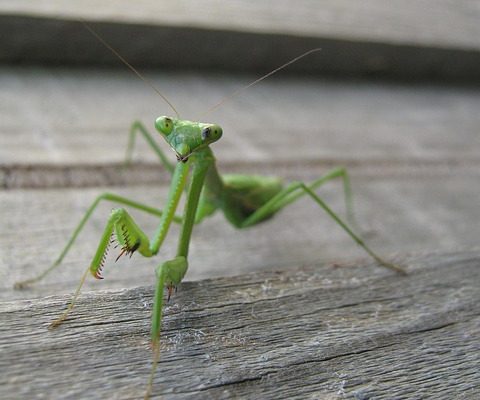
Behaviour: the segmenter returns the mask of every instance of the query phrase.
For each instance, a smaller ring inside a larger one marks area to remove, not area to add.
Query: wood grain
[[[275,6],[243,0],[233,2],[203,1],[165,1],[159,2],[137,1],[134,5],[125,0],[96,2],[89,0],[80,4],[60,1],[38,2],[27,0],[8,0],[0,3],[0,61],[17,64],[62,64],[119,65],[116,59],[78,23],[78,19],[86,20],[96,28],[102,36],[135,65],[179,69],[208,69],[238,71],[267,71],[305,51],[320,46],[324,52],[311,57],[307,62],[299,62],[288,69],[297,71],[355,77],[385,77],[406,80],[433,79],[442,82],[448,80],[479,81],[480,45],[479,11],[474,2],[467,0],[437,0],[433,10],[428,0],[391,1],[371,0],[359,2],[350,0],[320,2],[308,0],[296,1],[294,8],[289,0],[276,1]]]
[[[325,37],[406,44],[432,45],[439,47],[457,46],[463,48],[480,49],[480,29],[477,22],[480,15],[480,11],[474,2],[466,0],[436,0],[434,10],[428,0],[396,0],[386,3],[380,0],[370,0],[359,2],[350,0],[330,1],[316,1],[300,0],[296,2],[294,8],[289,0],[278,0],[273,8],[267,3],[255,3],[247,0],[224,3],[214,0],[198,2],[192,0],[153,2],[145,0],[133,4],[127,0],[105,1],[99,3],[92,0],[85,1],[80,4],[56,0],[40,3],[27,0],[4,0],[0,7],[1,12],[12,15],[19,14],[70,19],[77,18],[184,27],[188,26],[206,29],[288,34],[309,37]]]
[[[259,171],[269,163],[298,162],[334,161],[337,165],[344,161],[383,162],[404,161],[405,165],[433,161],[444,163],[478,161],[480,152],[479,126],[480,92],[475,88],[433,85],[410,85],[376,82],[356,82],[334,81],[304,77],[291,78],[279,76],[250,89],[207,116],[202,115],[220,99],[255,79],[254,75],[239,77],[234,75],[155,72],[148,75],[178,109],[185,119],[197,120],[205,118],[221,125],[226,133],[213,148],[220,163],[259,163]],[[101,166],[121,163],[124,159],[129,127],[134,119],[140,119],[152,132],[155,119],[160,115],[171,115],[172,111],[152,90],[128,71],[49,68],[0,68],[0,106],[4,116],[0,121],[1,142],[0,161],[2,165],[35,165],[42,164],[66,166],[78,165]],[[157,162],[155,156],[141,139],[135,159],[145,162]],[[95,184],[103,182],[90,173]],[[173,153],[164,145],[167,154]],[[129,182],[139,182],[136,177]]]
[[[396,259],[408,267],[410,275],[403,277],[360,263],[353,268],[334,268],[323,265],[313,265],[277,273],[260,273],[183,284],[174,299],[167,307],[164,321],[162,359],[157,371],[154,398],[335,398],[475,398],[480,396],[479,350],[480,328],[479,292],[480,278],[480,252],[434,254]],[[68,297],[52,297],[33,301],[0,303],[0,394],[3,399],[26,398],[105,398],[128,399],[139,398],[143,393],[149,370],[149,324],[152,288],[137,288],[132,290],[84,293],[69,321],[55,331],[47,331],[46,326],[64,307]]]
[[[13,283],[42,271],[55,259],[72,229],[96,196],[107,190],[162,207],[170,179],[141,140],[131,169],[122,168],[128,128],[135,118],[151,126],[156,116],[172,113],[157,96],[117,63],[75,19],[85,17],[112,45],[137,66],[156,67],[145,72],[187,119],[208,119],[223,125],[225,136],[214,148],[222,171],[282,176],[287,181],[311,181],[335,166],[346,165],[352,177],[356,214],[364,237],[374,250],[408,268],[410,275],[401,278],[377,266],[312,202],[304,198],[270,221],[246,231],[234,231],[219,214],[194,229],[188,277],[166,309],[162,342],[162,360],[157,372],[154,398],[241,398],[472,399],[480,397],[479,351],[480,327],[479,303],[480,267],[478,208],[480,173],[479,10],[472,2],[440,0],[433,6],[428,1],[299,2],[294,9],[284,0],[272,7],[246,1],[201,3],[191,1],[154,3],[171,11],[158,13],[145,2],[105,1],[92,3],[38,2],[19,0],[0,3],[0,63],[0,95],[0,399],[141,398],[150,368],[149,332],[154,266],[173,255],[177,231],[175,226],[157,260],[134,258],[107,262],[104,281],[89,280],[73,314],[59,330],[48,332],[45,326],[63,310],[93,252],[112,205],[102,203],[62,266],[34,288],[14,292]],[[303,51],[320,46],[324,51],[291,67],[299,76],[282,72],[205,116],[205,111],[218,100]],[[343,193],[337,182],[319,189],[321,196],[343,216]],[[148,234],[155,230],[156,219],[132,212]]]
[[[117,205],[110,203],[102,204],[61,266],[47,278],[30,290],[13,291],[14,282],[32,277],[45,269],[56,259],[69,236],[87,208],[98,194],[107,190],[160,207],[166,201],[167,185],[160,186],[100,187],[73,189],[23,189],[0,192],[0,215],[4,228],[1,235],[0,297],[4,300],[16,298],[28,298],[72,292],[93,255],[111,209]],[[480,225],[473,222],[478,209],[479,187],[479,176],[431,174],[422,177],[396,176],[379,177],[354,174],[353,179],[357,217],[367,242],[377,251],[387,257],[407,252],[444,251],[478,248]],[[313,201],[305,198],[277,215],[275,219],[246,230],[235,230],[218,214],[195,227],[191,247],[190,266],[186,279],[193,280],[216,276],[230,276],[253,271],[294,268],[309,263],[321,261],[339,262],[369,258]],[[91,290],[140,286],[154,283],[154,268],[163,261],[173,257],[177,244],[178,228],[174,226],[159,255],[151,260],[137,255],[114,262],[117,251],[112,249],[105,270],[106,279],[100,281],[90,278],[86,287]],[[340,214],[344,215],[343,196],[340,183],[332,183],[319,190],[319,194]],[[156,227],[157,218],[133,211],[134,218],[147,233],[152,234]],[[310,175],[296,175],[297,179],[312,180]]]
[[[479,195],[480,145],[478,133],[480,94],[474,89],[433,85],[410,85],[329,81],[306,78],[289,78],[267,82],[229,103],[212,116],[224,126],[225,136],[213,147],[222,171],[280,176],[287,182],[295,180],[312,181],[333,167],[346,164],[352,176],[357,216],[366,238],[373,248],[387,256],[406,252],[471,249],[478,246],[479,224],[474,223]],[[0,295],[3,299],[26,298],[71,292],[94,251],[107,216],[114,204],[104,204],[97,212],[62,267],[34,289],[20,292],[11,290],[14,282],[31,277],[44,269],[56,258],[75,225],[96,196],[108,190],[160,207],[164,204],[170,178],[144,142],[139,140],[132,169],[122,168],[129,124],[137,117],[148,123],[167,111],[156,95],[127,72],[30,68],[18,69],[4,68],[0,77],[3,89],[0,99],[5,118],[0,119],[0,161],[0,180],[4,189],[0,194],[1,244]],[[309,262],[346,260],[366,257],[353,242],[307,198],[266,223],[242,232],[232,229],[220,215],[195,228],[188,279],[193,279],[299,266]],[[230,76],[153,73],[154,81],[181,106],[181,114],[197,116],[210,105],[242,84],[243,79]],[[133,287],[152,282],[153,268],[171,255],[176,245],[174,229],[158,259],[148,261],[139,257],[115,265],[111,259],[103,283],[89,282],[89,289]],[[339,183],[331,183],[318,192],[339,212],[343,213],[343,195]],[[156,219],[133,213],[147,233],[155,229]]]

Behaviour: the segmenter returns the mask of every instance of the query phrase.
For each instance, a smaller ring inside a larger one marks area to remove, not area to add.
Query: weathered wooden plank
[[[147,186],[36,190],[11,190],[0,192],[0,218],[2,225],[0,236],[0,299],[37,297],[52,294],[68,293],[73,290],[94,252],[113,204],[105,203],[100,207],[65,261],[64,265],[33,289],[22,291],[12,291],[13,282],[32,276],[46,268],[58,255],[62,247],[87,208],[99,193],[108,190],[161,207],[166,198],[167,184]],[[382,175],[375,171],[369,174],[353,168],[352,182],[357,216],[364,235],[373,248],[389,257],[393,254],[409,252],[470,249],[478,246],[480,226],[477,222],[480,172],[470,175],[451,170],[449,174],[428,170],[415,174]],[[245,272],[295,267],[318,261],[338,261],[356,258],[368,258],[338,226],[310,199],[305,198],[281,212],[272,220],[246,230],[234,230],[219,213],[195,227],[191,246],[190,266],[186,279],[193,280],[215,276],[235,275]],[[159,256],[153,259],[144,259],[136,253],[131,260],[123,259],[115,265],[113,249],[105,270],[106,279],[101,282],[91,279],[86,286],[90,289],[133,287],[153,283],[153,269],[162,261],[174,255],[179,232],[174,226]],[[331,206],[343,215],[344,205],[341,184],[332,182],[318,191]],[[149,235],[156,229],[157,219],[132,211],[139,224]],[[292,172],[287,178],[309,181],[321,175],[325,168]]]
[[[291,69],[327,72],[331,74],[378,75],[408,78],[460,78],[479,79],[478,65],[480,58],[480,29],[478,25],[479,10],[468,0],[452,2],[448,0],[436,1],[434,11],[427,0],[385,2],[376,0],[358,2],[349,0],[317,3],[308,0],[296,1],[294,8],[288,0],[277,1],[275,6],[247,1],[227,2],[207,1],[197,2],[193,1],[137,2],[133,5],[129,1],[101,2],[86,1],[79,5],[71,2],[53,1],[39,3],[28,0],[2,1],[0,5],[1,36],[0,49],[1,59],[8,62],[101,63],[117,62],[73,20],[80,18],[93,22],[107,40],[138,65],[160,65],[175,68],[207,68],[245,70],[271,69],[284,60],[310,48],[323,47],[325,55],[314,57],[307,63],[294,65]]]
[[[213,146],[219,162],[248,162],[259,163],[327,160],[342,161],[404,161],[409,165],[415,160],[428,161],[479,160],[480,91],[471,88],[328,81],[305,78],[266,81],[224,105],[206,118],[220,123],[224,129],[224,138]],[[77,165],[101,166],[121,163],[124,159],[128,128],[134,119],[142,119],[150,128],[157,116],[172,113],[157,95],[127,71],[104,71],[26,68],[22,69],[1,68],[0,73],[0,108],[2,115],[0,122],[0,162],[4,165]],[[181,115],[188,119],[198,119],[211,105],[251,80],[254,76],[241,78],[222,75],[156,73],[148,74],[178,108]],[[156,161],[152,152],[140,139],[137,159],[150,162]],[[102,184],[93,173],[92,184]],[[137,176],[129,182],[138,182]],[[107,179],[103,184],[112,184]]]
[[[251,231],[235,232],[219,215],[195,229],[188,279],[285,268],[283,272],[261,272],[247,276],[183,284],[174,302],[167,307],[163,357],[157,379],[156,394],[172,398],[305,398],[480,397],[478,288],[479,282],[478,223],[480,98],[478,88],[327,81],[305,77],[268,80],[209,116],[224,126],[226,134],[215,149],[224,171],[272,174],[309,181],[340,162],[351,168],[359,220],[369,243],[381,253],[406,263],[412,274],[404,279],[375,268],[327,268],[319,263],[360,265],[351,258],[370,260],[307,199]],[[109,262],[104,283],[90,281],[86,289],[108,288],[112,292],[86,293],[66,326],[53,333],[43,328],[65,305],[66,297],[37,298],[72,291],[91,256],[111,205],[103,205],[61,269],[33,290],[13,292],[12,283],[43,269],[56,257],[71,229],[98,192],[109,189],[161,206],[169,179],[142,142],[137,157],[149,163],[120,171],[129,124],[138,117],[150,125],[157,115],[169,112],[161,101],[126,71],[48,68],[1,68],[0,73],[0,186],[11,189],[0,191],[0,385],[0,398],[138,398],[144,388],[149,367],[148,337],[152,289],[120,290],[153,282],[153,267],[175,250],[175,231],[158,259]],[[128,20],[111,13],[110,3],[96,4],[89,20],[98,18],[100,32],[136,65],[154,65],[161,54],[163,66],[251,69],[270,68],[304,49],[323,45],[323,53],[294,66],[302,70],[402,76],[479,77],[478,10],[468,2],[439,1],[434,12],[422,2],[402,3],[401,9],[371,1],[359,3],[337,2],[324,8],[305,2],[287,14],[283,2],[272,11],[277,18],[267,17],[261,4],[245,19],[246,2],[236,2],[235,22],[229,21],[231,9],[216,9],[225,19],[192,9],[155,20],[153,11],[139,2]],[[12,62],[85,58],[117,63],[83,28],[69,21],[79,14],[53,17],[49,9],[44,16],[19,10],[33,2],[0,3],[0,13],[10,6],[14,14],[0,16],[0,44],[0,59]],[[207,107],[255,77],[164,72],[146,73],[179,108],[182,116],[197,118]],[[320,192],[339,210],[343,209],[340,185],[330,185]],[[442,250],[439,254],[399,259],[399,253]],[[156,221],[133,213],[149,233]],[[132,34],[145,40],[131,41]],[[463,253],[445,254],[452,249]]]
[[[307,398],[477,398],[480,394],[479,350],[480,326],[480,252],[464,252],[397,259],[408,266],[410,275],[402,277],[363,264],[356,268],[334,268],[318,265],[277,273],[269,272],[183,284],[174,299],[166,308],[162,341],[162,359],[157,371],[154,398]],[[132,399],[142,395],[148,375],[150,354],[148,335],[152,288],[84,294],[70,318],[63,326],[50,333],[45,327],[65,305],[67,297],[55,297],[32,301],[0,303],[0,394],[3,399],[30,398],[70,399],[97,398]]]
[[[478,19],[480,15],[478,7],[469,0],[437,0],[433,11],[428,0],[391,1],[387,4],[380,0],[368,0],[360,3],[352,0],[314,2],[303,0],[296,1],[295,7],[287,0],[277,1],[274,8],[265,3],[255,3],[248,1],[238,1],[234,3],[226,3],[210,0],[199,3],[194,1],[166,1],[160,2],[138,1],[134,4],[126,0],[98,3],[91,0],[85,1],[81,4],[52,0],[40,3],[29,0],[3,0],[0,8],[1,12],[9,14],[22,14],[48,17],[77,18],[100,20],[121,21],[127,23],[147,23],[155,25],[200,27],[206,29],[290,34],[298,36],[315,37],[325,37],[407,44],[433,45],[441,47],[456,46],[463,48],[480,48]]]
[[[316,178],[323,171],[340,166],[344,166],[352,173],[356,175],[395,179],[407,176],[416,176],[423,178],[433,175],[454,176],[461,180],[463,175],[468,177],[477,176],[480,169],[480,160],[474,159],[445,158],[437,160],[403,159],[393,160],[322,159],[316,160],[268,161],[241,162],[219,161],[221,173],[233,173],[256,174],[281,177],[287,180],[297,180],[306,175]],[[116,163],[100,165],[77,164],[71,165],[37,164],[32,165],[14,164],[0,165],[0,186],[4,189],[23,189],[73,188],[106,186],[169,185],[172,176],[156,162],[136,162],[126,167],[124,163]]]

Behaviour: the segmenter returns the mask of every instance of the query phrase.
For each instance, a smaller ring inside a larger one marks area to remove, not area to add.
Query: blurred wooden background
[[[155,117],[172,112],[149,87],[133,75],[77,21],[83,18],[163,92],[186,119],[198,119],[218,100],[306,50],[320,46],[323,50],[304,59],[224,104],[207,118],[224,126],[224,138],[213,147],[222,171],[283,176],[287,180],[313,180],[334,166],[346,165],[352,177],[356,213],[368,244],[386,257],[417,265],[425,254],[431,264],[467,258],[478,268],[480,173],[480,9],[478,1],[393,1],[311,1],[263,3],[203,1],[139,2],[111,1],[71,3],[54,2],[0,1],[0,295],[4,316],[16,310],[33,327],[37,321],[22,315],[27,299],[39,299],[38,313],[56,303],[52,316],[60,309],[58,298],[51,303],[45,296],[68,294],[74,289],[95,248],[112,204],[102,203],[62,266],[32,290],[13,291],[13,283],[43,270],[55,259],[77,222],[97,195],[108,190],[161,207],[168,189],[169,177],[140,138],[133,166],[125,170],[123,163],[129,126],[137,118],[153,129]],[[283,270],[287,277],[306,266],[343,278],[331,265],[371,265],[367,256],[308,198],[282,211],[275,219],[245,231],[235,231],[219,214],[194,229],[187,280],[231,276],[205,285],[241,285],[240,274]],[[177,231],[174,227],[157,259],[132,258],[106,264],[104,281],[85,284],[92,302],[105,300],[103,289],[118,290],[148,285],[145,296],[150,296],[155,266],[175,253]],[[5,381],[2,397],[11,397],[21,385],[30,399],[53,393],[16,379],[28,364],[27,358]],[[342,185],[332,182],[318,191],[336,211],[343,213]],[[379,269],[354,268],[351,275],[367,282],[374,273],[385,289],[398,283]],[[52,337],[39,332],[39,352],[48,359]],[[156,220],[132,211],[146,232],[155,230]],[[456,290],[468,292],[464,284],[479,285],[475,273],[470,282],[462,275]],[[149,311],[145,310],[139,335],[148,336]],[[440,268],[432,280],[443,283],[447,268]],[[384,337],[394,337],[398,332],[382,326]],[[204,283],[181,286],[188,293]],[[438,291],[436,299],[439,309],[446,298]],[[7,333],[0,343],[11,351]],[[8,356],[0,359],[0,367],[10,365]],[[472,320],[478,334],[478,308]],[[176,362],[175,349],[170,349],[171,364]],[[19,335],[29,327],[16,325]],[[190,378],[202,373],[192,368]],[[25,337],[24,351],[32,345]],[[268,363],[257,368],[274,368]],[[304,393],[291,391],[289,397]],[[433,319],[443,321],[442,313]]]

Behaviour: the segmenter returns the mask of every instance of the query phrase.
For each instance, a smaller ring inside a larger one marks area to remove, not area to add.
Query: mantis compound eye
[[[157,130],[161,133],[165,135],[169,135],[172,131],[174,126],[173,120],[171,118],[164,116],[160,116],[162,117],[157,118],[155,122],[155,126]]]
[[[217,125],[213,124],[202,129],[201,136],[202,134],[202,139],[204,142],[211,143],[217,141],[221,137],[223,132],[221,127]]]
[[[203,142],[209,139],[211,135],[211,128],[209,127],[207,127],[203,129],[201,134]]]

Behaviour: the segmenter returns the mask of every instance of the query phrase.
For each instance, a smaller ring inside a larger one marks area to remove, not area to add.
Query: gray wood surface
[[[300,53],[315,47],[322,47],[324,51],[311,58],[308,63],[296,63],[290,70],[320,72],[344,76],[385,76],[406,79],[447,79],[480,80],[480,35],[478,2],[470,0],[436,0],[434,8],[428,0],[391,1],[371,0],[358,2],[354,0],[322,1],[301,0],[294,3],[288,0],[276,1],[274,7],[268,2],[255,2],[244,0],[232,2],[206,1],[137,1],[133,3],[125,0],[68,2],[60,1],[2,0],[0,4],[0,61],[14,63],[42,63],[119,64],[76,20],[82,18],[90,22],[123,55],[138,66],[160,66],[175,69],[201,68],[239,70],[269,70]]]
[[[213,0],[198,2],[194,0],[153,2],[149,1],[138,1],[134,4],[126,0],[105,1],[99,2],[88,0],[78,3],[51,0],[47,2],[33,2],[29,0],[1,0],[0,11],[9,14],[27,14],[50,17],[77,18],[158,24],[158,25],[191,26],[209,29],[291,34],[310,37],[321,36],[354,40],[389,41],[404,44],[433,44],[440,47],[451,45],[466,48],[480,48],[478,19],[480,15],[477,2],[469,0],[436,0],[434,10],[428,0],[396,0],[386,3],[381,0],[370,0],[359,2],[350,0],[330,1],[318,1],[298,0],[293,7],[292,2],[287,0],[276,1],[274,8],[267,2],[238,1],[229,3]]]
[[[404,176],[382,178],[354,175],[354,189],[358,219],[368,243],[379,252],[388,257],[399,253],[478,248],[479,224],[474,222],[478,209],[478,174],[471,176],[456,176],[434,175],[415,178]],[[40,284],[29,290],[13,291],[13,282],[31,277],[43,270],[56,258],[74,227],[97,194],[107,189],[94,187],[86,189],[14,190],[0,192],[0,217],[5,227],[2,231],[2,267],[0,271],[1,299],[38,297],[51,294],[69,293],[73,290],[93,255],[113,204],[105,203],[97,212],[62,265]],[[304,199],[280,213],[272,220],[247,230],[239,231],[231,227],[220,214],[195,227],[191,247],[190,266],[186,279],[193,280],[216,276],[230,276],[250,271],[286,269],[320,260],[336,262],[367,257],[340,228],[334,224],[310,199]],[[112,250],[105,269],[105,280],[88,279],[86,288],[96,290],[154,284],[154,267],[163,261],[172,257],[176,249],[178,229],[174,226],[160,254],[153,259],[145,259],[137,254],[114,263],[116,252]],[[167,187],[133,187],[108,189],[151,204],[163,204]],[[334,208],[343,214],[343,202],[340,184],[332,184],[319,191]],[[155,230],[157,219],[133,212],[137,222],[150,234]]]
[[[480,252],[461,252],[397,258],[411,273],[403,278],[365,263],[343,268],[314,264],[280,273],[254,273],[233,278],[208,280],[183,284],[165,311],[162,357],[156,376],[154,398],[263,398],[268,399],[291,398],[373,398],[472,399],[480,397],[480,308]],[[148,375],[150,362],[149,339],[149,323],[152,294],[151,287],[83,294],[70,319],[56,331],[47,331],[46,326],[64,307],[68,297],[58,296],[32,301],[0,303],[0,396],[4,399],[30,398],[71,399],[103,398],[132,399],[141,397]]]
[[[96,2],[84,16],[96,21],[101,34],[136,65],[156,65],[160,56],[162,68],[145,72],[187,119],[207,119],[222,124],[225,135],[214,148],[222,171],[282,176],[287,180],[311,181],[335,166],[346,165],[352,177],[357,218],[365,239],[379,254],[406,265],[411,274],[403,279],[377,267],[310,199],[299,201],[270,221],[246,231],[235,231],[219,214],[194,229],[188,278],[165,311],[162,363],[157,374],[155,394],[173,398],[479,398],[479,285],[480,111],[478,31],[476,2],[463,1],[415,2],[371,2],[305,2],[290,12],[285,2],[272,9],[269,18],[263,5],[235,1],[236,13],[216,2],[225,19],[179,2],[171,3],[186,10],[158,16],[142,2],[123,18],[111,10],[127,2]],[[104,281],[89,279],[73,316],[61,329],[49,333],[44,327],[62,310],[90,260],[112,204],[101,205],[61,267],[35,287],[14,292],[13,283],[42,271],[55,259],[72,229],[96,196],[107,190],[162,207],[170,178],[141,140],[131,169],[122,168],[128,128],[135,118],[151,127],[156,116],[172,113],[156,95],[127,70],[31,66],[33,62],[119,64],[74,21],[82,12],[72,2],[0,2],[0,60],[14,65],[0,67],[0,398],[137,398],[142,395],[149,369],[148,335],[154,267],[174,254],[178,229],[174,227],[157,259],[122,259],[115,265],[113,251],[106,265]],[[282,73],[245,92],[206,117],[203,113],[220,99],[301,51],[320,45],[325,51],[296,65],[297,71],[338,73],[340,79]],[[343,216],[343,197],[340,183],[330,183],[318,192]],[[364,75],[412,79],[439,78],[438,84],[345,80]],[[150,234],[155,228],[156,220],[133,212],[140,225]],[[447,78],[467,79],[467,85],[445,85]]]
[[[225,136],[213,147],[220,163],[257,163],[263,166],[273,162],[364,161],[373,163],[403,161],[408,167],[414,161],[444,163],[478,161],[480,152],[479,126],[480,92],[476,87],[429,85],[411,85],[377,82],[349,82],[279,75],[252,88],[205,117],[206,111],[221,99],[255,79],[257,75],[238,76],[222,74],[157,72],[147,74],[176,107],[183,118],[192,120],[205,119],[217,122],[224,128]],[[156,117],[173,113],[159,96],[129,71],[49,68],[4,68],[0,69],[0,105],[2,109],[0,159],[2,165],[21,165],[44,164],[65,166],[121,163],[124,159],[128,130],[133,120],[140,119],[152,130]],[[140,140],[137,160],[155,162],[157,158]],[[102,183],[92,176],[92,182]]]
[[[346,165],[352,175],[357,217],[369,243],[386,256],[405,252],[471,249],[478,246],[479,224],[472,222],[477,214],[479,191],[480,142],[478,133],[480,100],[479,91],[458,87],[327,81],[308,77],[268,81],[226,104],[209,117],[223,125],[226,134],[214,148],[222,171],[282,176],[287,180],[313,180],[334,166]],[[169,112],[155,94],[128,72],[27,68],[20,69],[4,68],[0,77],[3,89],[0,96],[4,118],[0,120],[1,183],[6,190],[0,192],[0,218],[3,222],[0,277],[1,297],[5,299],[35,297],[72,291],[95,249],[112,204],[102,205],[61,267],[33,290],[12,291],[14,281],[30,277],[44,269],[56,258],[75,225],[96,196],[107,190],[161,207],[168,191],[168,175],[145,144],[140,139],[135,159],[142,161],[129,170],[121,169],[130,122],[138,117],[150,126],[155,117]],[[238,274],[243,272],[295,267],[306,262],[346,260],[366,256],[311,200],[305,199],[280,213],[274,220],[245,231],[235,231],[219,214],[194,229],[188,280]],[[178,106],[182,115],[197,117],[219,98],[252,79],[213,75],[157,73],[152,78]],[[88,289],[134,287],[152,282],[154,266],[173,254],[176,244],[175,228],[159,258],[147,260],[137,257],[114,264],[112,259],[105,271],[107,278],[102,282],[88,282]],[[339,212],[343,212],[342,185],[331,183],[319,192]],[[146,232],[153,232],[157,220],[133,213]]]

